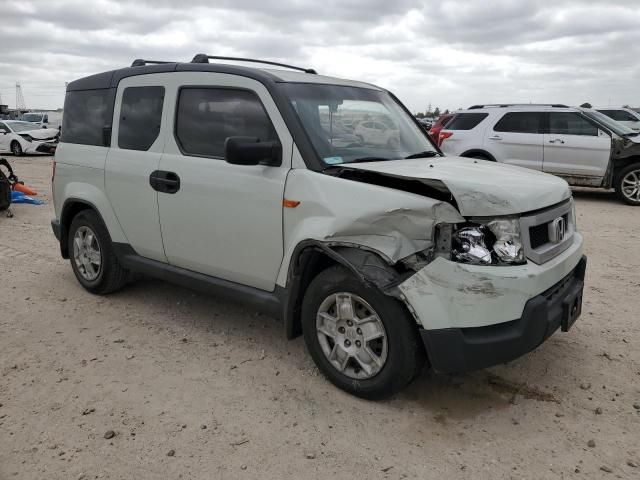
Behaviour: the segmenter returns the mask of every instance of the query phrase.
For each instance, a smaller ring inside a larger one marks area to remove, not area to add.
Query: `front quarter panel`
[[[283,208],[285,252],[277,283],[282,286],[286,286],[287,274],[292,255],[297,245],[306,240],[317,240],[328,246],[354,246],[375,252],[390,264],[432,246],[434,227],[439,223],[465,221],[452,205],[442,201],[398,190],[340,178],[304,169],[294,169],[289,173],[285,189],[285,199],[300,202],[296,208]]]

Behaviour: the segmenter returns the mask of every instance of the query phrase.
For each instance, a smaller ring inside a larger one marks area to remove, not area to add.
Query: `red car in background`
[[[439,133],[450,119],[455,115],[453,114],[441,114],[431,128],[428,133],[432,140],[439,146]]]

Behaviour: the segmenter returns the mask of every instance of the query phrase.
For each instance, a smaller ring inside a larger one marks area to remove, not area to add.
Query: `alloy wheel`
[[[332,366],[345,375],[354,379],[370,379],[379,373],[385,365],[388,354],[388,341],[383,322],[371,306],[360,296],[346,292],[339,292],[331,295],[324,300],[318,310],[316,318],[316,326],[317,336],[323,353]]]
[[[640,202],[640,169],[636,170],[629,171],[623,178],[621,188],[622,192],[625,197],[633,202]]]
[[[101,269],[102,259],[100,246],[96,234],[87,226],[80,226],[76,231],[73,242],[73,258],[78,271],[83,278],[88,281],[93,281],[99,276]]]

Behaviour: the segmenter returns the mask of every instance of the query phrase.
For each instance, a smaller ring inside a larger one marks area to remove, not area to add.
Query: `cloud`
[[[640,56],[640,4],[635,0],[619,0],[614,3],[594,0],[529,0],[442,0],[436,1],[388,0],[283,0],[276,2],[249,0],[134,0],[23,0],[19,2],[4,2],[0,8],[3,26],[0,30],[0,93],[6,103],[13,104],[15,81],[21,82],[28,107],[53,108],[62,106],[65,82],[94,73],[128,65],[135,57],[189,61],[195,53],[256,57],[316,68],[321,73],[376,83],[395,92],[414,111],[424,110],[429,103],[451,109],[484,102],[517,101],[608,104],[640,104],[640,67],[637,60]]]

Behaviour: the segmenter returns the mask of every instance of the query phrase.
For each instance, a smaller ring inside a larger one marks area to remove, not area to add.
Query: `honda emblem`
[[[564,239],[566,231],[566,222],[564,217],[558,217],[552,221],[549,225],[549,238],[552,243],[560,243]]]

